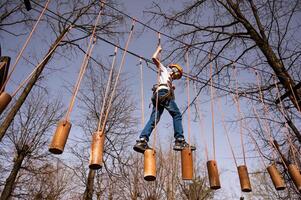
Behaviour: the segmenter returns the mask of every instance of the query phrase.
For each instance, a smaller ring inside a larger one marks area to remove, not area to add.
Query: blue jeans
[[[170,99],[165,101],[158,104],[157,119],[157,123],[158,123],[163,112],[165,108],[169,113],[172,117],[173,119],[174,135],[175,139],[180,138],[184,138],[183,132],[182,121],[182,117],[179,109],[174,99]],[[152,112],[150,118],[140,135],[140,138],[144,138],[148,141],[151,134],[155,126],[156,112],[156,97],[154,94],[152,98],[153,105]],[[163,89],[158,91],[158,97],[166,95],[169,91],[167,89]]]

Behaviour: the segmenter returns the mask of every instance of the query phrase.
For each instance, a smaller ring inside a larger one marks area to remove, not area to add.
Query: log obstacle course
[[[105,139],[105,134],[103,130],[105,126],[105,121],[102,128],[93,133],[92,140],[89,167],[91,169],[97,170],[102,168]],[[62,154],[64,150],[72,125],[67,116],[67,118],[59,122],[51,143],[49,147],[49,151],[54,154]],[[211,160],[207,159],[207,166],[210,188],[213,189],[217,189],[221,188],[217,163],[215,159],[215,147],[213,103],[213,98],[212,65],[211,68],[210,76],[211,86],[211,104],[213,140],[214,159]],[[156,181],[156,153],[154,149],[147,149],[144,154],[144,179],[148,181]],[[193,153],[189,147],[181,151],[182,180],[193,180]],[[274,185],[276,190],[283,190],[286,188],[284,180],[275,164],[273,163],[266,168]],[[251,192],[252,190],[247,166],[244,162],[244,165],[237,166],[237,167],[242,192]],[[291,163],[287,165],[287,171],[297,189],[301,192],[301,177],[299,167],[295,164]],[[0,108],[0,114],[3,112],[12,99],[11,95],[4,91],[6,83],[1,81]],[[93,48],[89,47],[87,51],[88,53],[85,58],[83,64],[88,60]],[[0,68],[2,70],[5,66],[9,66],[9,61],[5,63],[1,61]],[[85,70],[83,68],[78,76],[83,76]],[[91,40],[95,43],[95,38],[92,33]],[[77,83],[79,88],[80,81]],[[188,89],[189,87],[189,78],[188,80]],[[188,103],[190,98],[188,94]],[[8,80],[5,77],[4,80]],[[6,71],[6,76],[8,71]],[[238,90],[236,90],[237,94]],[[190,131],[188,131],[189,135]]]

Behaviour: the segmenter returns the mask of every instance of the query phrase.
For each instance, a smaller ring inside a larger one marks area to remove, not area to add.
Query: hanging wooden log
[[[185,180],[192,180],[193,178],[193,159],[192,152],[191,148],[187,147],[181,151],[181,157],[182,175],[182,179]]]
[[[11,95],[5,92],[2,92],[0,95],[0,116],[2,113],[6,108],[10,102],[12,98]]]
[[[248,172],[247,167],[246,165],[242,165],[237,167],[238,169],[238,173],[240,181],[241,189],[244,192],[251,192],[252,190],[250,181]]]
[[[292,164],[291,163],[288,167],[288,172],[295,185],[300,192],[301,192],[301,175],[299,170],[297,166],[298,165]]]
[[[155,181],[156,179],[156,155],[155,150],[151,149],[146,149],[144,153],[144,179],[147,181]]]
[[[270,176],[276,190],[284,190],[286,188],[284,180],[282,176],[274,164],[271,164],[271,165],[267,167],[267,170]]]
[[[69,121],[63,120],[58,123],[57,128],[54,135],[51,143],[49,147],[49,151],[54,154],[59,154],[63,153],[64,148],[67,141],[70,130],[72,125]]]
[[[94,170],[102,168],[103,162],[104,143],[105,141],[105,134],[104,134],[100,132],[95,132],[92,137],[92,142],[90,156],[89,168]]]
[[[210,188],[216,190],[216,189],[220,189],[221,188],[219,176],[217,165],[216,161],[214,160],[210,160],[208,161],[207,162],[207,167],[209,179]]]

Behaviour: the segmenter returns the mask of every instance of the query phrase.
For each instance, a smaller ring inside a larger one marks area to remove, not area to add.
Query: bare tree
[[[96,171],[88,168],[90,147],[91,143],[92,135],[97,129],[98,121],[100,116],[100,112],[104,97],[108,78],[108,72],[97,66],[93,66],[91,62],[79,96],[81,115],[86,117],[80,119],[80,126],[85,134],[75,139],[82,142],[73,145],[72,151],[78,161],[79,171],[75,172],[79,175],[78,177],[83,184],[81,185],[85,188],[83,199],[91,199],[95,196],[101,196],[105,195],[108,199],[115,195],[114,191],[116,178],[120,176],[120,166],[126,165],[129,159],[126,155],[128,150],[129,143],[132,139],[133,135],[136,131],[135,127],[136,121],[135,117],[131,114],[135,109],[133,101],[131,98],[131,91],[129,90],[125,80],[121,79],[116,89],[116,93],[114,94],[111,108],[109,112],[108,118],[105,124],[104,135],[105,133],[104,160],[102,169]],[[113,78],[111,79],[109,95],[105,104],[105,113],[109,106],[108,102],[111,97],[114,84],[116,80],[113,72]]]
[[[62,115],[60,102],[51,99],[47,99],[46,96],[47,92],[41,89],[37,89],[28,99],[22,109],[17,114],[17,116],[8,130],[8,137],[7,142],[11,148],[7,148],[4,150],[10,152],[11,155],[15,155],[12,167],[7,178],[1,195],[1,199],[9,199],[13,192],[17,186],[16,180],[19,180],[18,175],[21,169],[25,169],[26,170],[31,168],[31,163],[35,160],[43,160],[46,154],[45,150],[45,146],[47,146],[48,140],[47,134],[61,117]]]
[[[40,63],[38,68],[28,82],[24,88],[18,99],[7,114],[0,127],[0,142],[5,134],[10,124],[18,111],[26,99],[29,93],[34,86],[44,70],[56,51],[57,46],[65,46],[69,48],[75,47],[80,50],[81,53],[85,51],[83,49],[79,44],[79,42],[90,36],[92,31],[93,26],[93,22],[98,13],[100,9],[103,9],[98,1],[92,1],[88,3],[87,2],[80,0],[75,1],[67,1],[67,8],[64,2],[58,1],[56,3],[57,7],[57,11],[53,11],[47,15],[47,23],[49,27],[53,30],[53,34],[55,34],[56,38],[45,55],[42,63]],[[107,34],[112,37],[119,32],[111,32],[111,29],[115,28],[115,25],[118,24],[121,19],[118,15],[113,15],[108,11],[104,13],[101,25],[97,26],[96,34],[101,33]],[[79,34],[74,38],[65,40],[61,44],[60,42],[68,31],[69,31],[71,26],[73,26],[84,34]],[[38,3],[34,2],[35,4],[39,5]]]

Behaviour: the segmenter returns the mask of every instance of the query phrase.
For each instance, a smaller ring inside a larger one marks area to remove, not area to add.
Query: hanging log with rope
[[[101,4],[100,9],[98,15],[95,21],[94,27],[92,33],[90,37],[88,46],[81,65],[77,80],[73,89],[73,91],[69,105],[69,106],[64,119],[59,122],[58,123],[57,128],[53,136],[53,138],[49,146],[49,151],[54,154],[59,154],[63,153],[69,134],[70,130],[71,130],[70,115],[72,111],[79,88],[85,72],[88,65],[89,60],[96,42],[96,40],[95,35],[97,26],[101,16],[101,14],[103,11],[103,7]]]
[[[234,64],[233,66],[234,70],[233,71],[233,75],[235,83],[235,89],[236,93],[235,97],[233,94],[233,99],[236,105],[237,109],[239,123],[240,135],[240,143],[242,150],[244,164],[239,166],[237,166],[238,173],[241,187],[241,190],[244,192],[251,192],[252,190],[249,175],[246,163],[245,146],[243,138],[243,124],[240,103],[238,92],[238,84],[237,69]]]
[[[115,92],[117,88],[117,85],[119,82],[120,75],[124,66],[125,61],[125,57],[131,40],[134,29],[135,24],[135,20],[133,20],[132,23],[129,35],[125,45],[125,50],[123,53],[116,78],[114,82],[113,89],[110,95],[107,108],[105,109],[106,98],[108,94],[111,80],[112,78],[115,61],[117,52],[117,48],[115,48],[114,55],[114,59],[112,63],[109,80],[108,81],[105,93],[105,97],[103,100],[100,117],[98,122],[97,131],[93,134],[91,150],[90,159],[90,163],[89,165],[90,169],[99,169],[102,167],[103,159],[103,155],[105,140],[105,131],[106,125],[110,110],[112,106],[113,99],[115,96]],[[105,113],[104,118],[103,117],[103,113]]]
[[[209,76],[210,82],[210,100],[211,120],[212,143],[213,155],[213,160],[208,160],[207,163],[207,168],[209,180],[210,188],[216,190],[221,188],[221,187],[218,168],[216,160],[216,152],[215,135],[215,131],[214,112],[214,98],[213,79],[213,69],[212,62],[210,62],[209,70],[210,72]],[[210,61],[211,59],[211,54],[208,54],[209,58]]]
[[[93,133],[92,137],[92,141],[90,155],[89,168],[92,169],[99,169],[102,167],[103,161],[103,154],[104,148],[105,136],[104,132],[100,132],[102,131],[102,127],[101,127],[103,119],[103,114],[105,110],[105,107],[108,96],[110,85],[112,81],[113,72],[115,65],[117,53],[117,48],[115,48],[114,53],[114,55],[108,80],[106,88],[105,93],[101,106],[100,114],[98,122],[97,131]]]
[[[190,123],[191,119],[191,112],[189,104],[190,104],[190,80],[188,76],[186,79],[187,86],[186,84],[187,96],[188,109],[187,112],[187,121],[188,127],[187,125],[188,131],[188,142],[189,146],[185,147],[184,148],[181,152],[181,157],[182,175],[182,179],[185,180],[192,180],[194,177],[194,173],[193,175],[194,170],[193,163],[193,151],[190,146],[191,136],[191,127]],[[188,54],[189,48],[187,48],[185,55],[186,69],[188,73],[190,73],[189,60]]]

